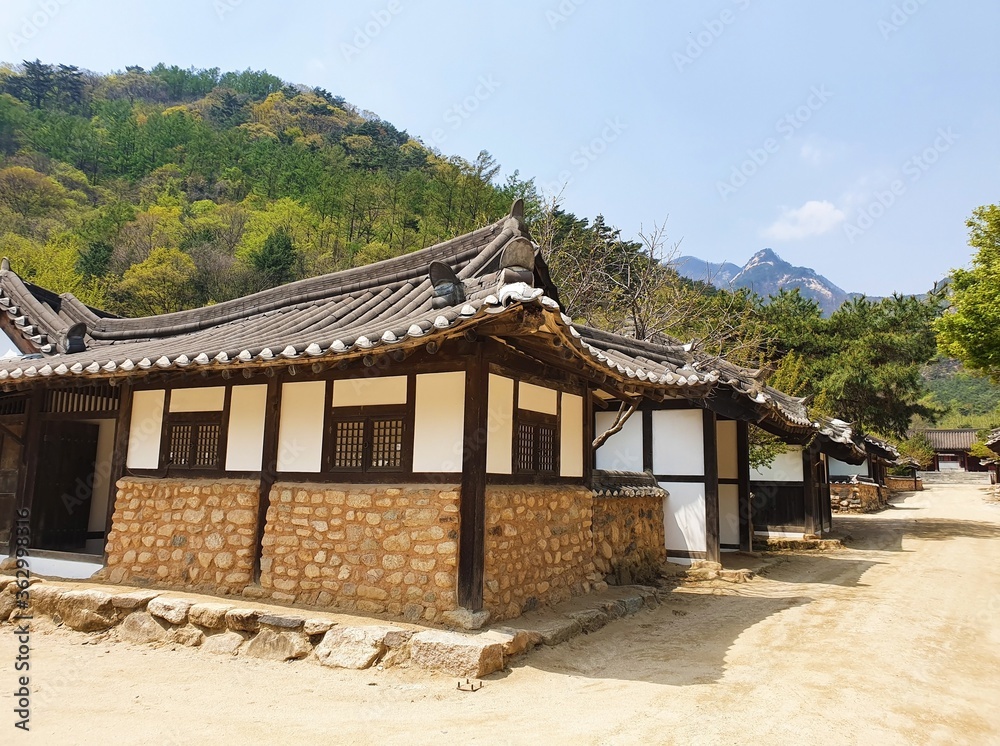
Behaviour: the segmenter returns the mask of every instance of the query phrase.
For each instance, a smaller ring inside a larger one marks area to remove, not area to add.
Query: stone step
[[[22,616],[45,618],[75,631],[106,634],[108,639],[140,644],[186,646],[217,654],[287,661],[308,659],[328,667],[362,670],[376,665],[385,668],[405,663],[461,677],[482,677],[503,669],[512,659],[540,645],[558,645],[579,635],[594,632],[616,619],[656,607],[660,602],[658,590],[643,586],[616,587],[602,593],[572,600],[565,611],[532,612],[506,625],[475,633],[431,629],[417,630],[383,624],[342,625],[328,619],[311,618],[284,612],[245,608],[229,604],[172,596],[169,591],[126,591],[104,590],[37,581],[30,586],[28,607],[19,607],[15,595],[19,585],[13,577],[0,575],[0,623]],[[466,615],[456,614],[456,622],[467,622]],[[481,624],[487,620],[479,613],[474,622]]]

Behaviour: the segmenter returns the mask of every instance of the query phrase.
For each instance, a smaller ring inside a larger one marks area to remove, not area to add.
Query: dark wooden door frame
[[[716,412],[706,408],[703,412],[703,423],[705,498],[706,542],[706,559],[711,562],[721,562],[721,546],[718,454],[717,421]]]
[[[465,383],[465,403],[463,437],[463,467],[460,500],[460,523],[458,569],[458,602],[460,607],[475,611],[482,609],[485,554],[486,471],[488,420],[488,382],[489,368],[481,347],[468,360]]]
[[[45,390],[37,386],[31,393],[26,406],[25,415],[24,447],[22,451],[21,471],[18,481],[18,491],[15,503],[15,515],[26,509],[30,512],[35,486],[41,442],[42,410],[44,404]],[[8,556],[15,556],[17,544],[17,532],[12,530],[10,540]]]
[[[749,424],[745,421],[737,420],[738,497],[739,513],[739,545],[741,551],[748,552],[752,550],[753,531],[750,480],[749,435]]]

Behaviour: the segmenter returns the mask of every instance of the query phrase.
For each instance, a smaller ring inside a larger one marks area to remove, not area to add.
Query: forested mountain
[[[502,215],[516,196],[534,197],[532,185],[516,177],[496,185],[499,167],[485,151],[472,163],[432,151],[392,125],[322,89],[290,85],[264,71],[187,70],[160,64],[148,71],[134,66],[108,76],[36,61],[0,71],[0,245],[23,277],[121,313],[149,314],[228,299],[267,286],[398,255],[484,225]]]

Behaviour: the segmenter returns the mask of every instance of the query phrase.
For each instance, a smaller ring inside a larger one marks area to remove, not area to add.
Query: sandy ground
[[[829,554],[789,554],[750,584],[677,590],[669,603],[558,647],[539,650],[474,693],[456,692],[454,678],[398,669],[364,672],[332,671],[316,665],[220,658],[192,651],[97,643],[83,634],[58,631],[35,636],[32,663],[33,698],[30,735],[14,729],[10,694],[16,685],[12,634],[3,635],[0,653],[0,690],[6,694],[0,717],[0,743],[81,744],[406,743],[734,744],[739,743],[1000,743],[1000,504],[986,502],[981,487],[937,486],[899,501],[896,507],[878,515],[835,518],[837,528],[853,535],[848,549]]]

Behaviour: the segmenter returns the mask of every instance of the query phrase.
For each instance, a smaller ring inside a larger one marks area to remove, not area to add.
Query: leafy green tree
[[[280,227],[268,235],[261,248],[251,253],[250,258],[251,264],[262,276],[268,286],[274,286],[286,283],[294,279],[298,256],[291,236],[285,227]]]
[[[117,287],[115,299],[118,310],[126,315],[143,316],[174,312],[189,307],[195,298],[194,284],[197,268],[193,260],[179,249],[169,248],[158,248],[153,250],[145,260],[128,268]]]
[[[1000,383],[1000,204],[978,207],[967,222],[970,232],[969,245],[976,250],[970,269],[954,269],[948,289],[948,297],[951,307],[936,323],[941,349],[950,356],[960,359],[969,370],[980,372]]]

